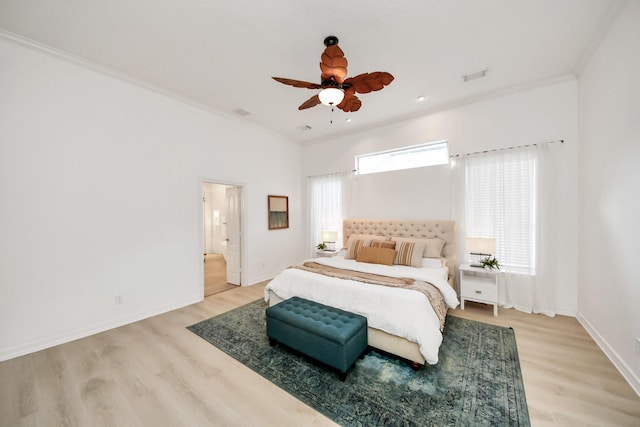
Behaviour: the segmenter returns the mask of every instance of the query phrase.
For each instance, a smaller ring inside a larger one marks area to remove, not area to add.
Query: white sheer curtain
[[[342,229],[342,219],[347,217],[350,197],[351,177],[352,173],[335,173],[326,175],[310,177],[308,179],[308,197],[309,229],[308,240],[309,256],[315,256],[315,249],[317,244],[321,242],[321,231],[337,231],[338,235],[337,248],[341,247],[343,230]]]
[[[533,304],[532,311],[552,316],[556,315],[556,289],[559,276],[560,260],[561,255],[558,250],[560,243],[559,238],[562,234],[561,223],[560,219],[562,214],[561,205],[560,177],[561,171],[561,143],[546,143],[535,146],[537,158],[537,172],[536,176],[537,196],[536,219],[537,223],[536,232],[536,259],[538,260],[535,273],[536,281],[533,291]]]
[[[560,231],[557,226],[560,213],[558,209],[559,185],[558,181],[560,144],[546,143],[533,146],[502,150],[459,157],[452,160],[453,176],[453,211],[458,227],[458,258],[467,260],[464,237],[468,236],[496,238],[496,257],[500,262],[504,274],[500,275],[499,297],[501,305],[527,312],[534,312],[554,316],[556,312],[555,295],[557,281],[558,237]]]

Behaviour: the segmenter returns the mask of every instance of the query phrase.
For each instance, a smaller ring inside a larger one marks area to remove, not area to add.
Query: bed
[[[454,308],[459,304],[453,283],[456,266],[455,222],[430,220],[415,221],[348,219],[343,221],[343,239],[347,247],[334,257],[323,257],[306,260],[305,265],[286,269],[265,286],[265,299],[271,306],[289,298],[296,296],[363,315],[368,319],[368,342],[370,346],[408,360],[415,367],[438,363],[438,352],[442,339],[442,309]],[[386,283],[387,277],[390,282],[404,281],[408,277],[414,279],[408,289],[398,289],[399,285]],[[342,272],[346,270],[361,272],[357,278],[344,277],[333,270]],[[384,285],[367,283],[370,276],[386,279]],[[435,291],[441,298],[440,307],[430,304]],[[388,244],[380,242],[395,242],[394,255],[389,252]],[[369,256],[375,254],[374,261],[366,260],[365,253]],[[395,264],[389,265],[390,256]],[[386,251],[376,249],[385,246]],[[406,248],[412,249],[409,256]],[[422,288],[429,287],[429,292]]]

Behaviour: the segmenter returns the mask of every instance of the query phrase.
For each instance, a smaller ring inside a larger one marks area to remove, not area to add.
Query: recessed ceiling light
[[[344,120],[348,123],[350,123],[352,120],[352,118],[347,118]]]
[[[307,124],[306,124],[301,127],[301,128],[303,131],[307,131],[312,130],[312,126],[311,126]]]
[[[426,96],[422,95],[420,96],[419,96],[415,99],[419,102],[421,102],[425,100],[426,98]]]

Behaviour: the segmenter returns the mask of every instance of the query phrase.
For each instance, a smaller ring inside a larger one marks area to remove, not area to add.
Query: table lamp
[[[471,266],[476,267],[483,267],[479,260],[492,256],[496,250],[496,238],[468,237],[466,239],[466,249],[469,254],[469,261]]]
[[[321,239],[325,245],[325,251],[336,251],[336,244],[338,237],[338,232],[334,230],[322,230],[321,233]]]

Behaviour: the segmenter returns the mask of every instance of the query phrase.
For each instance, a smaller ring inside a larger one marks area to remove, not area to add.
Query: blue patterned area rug
[[[413,371],[406,361],[371,349],[350,370],[345,382],[340,381],[336,372],[280,345],[270,347],[266,334],[265,301],[258,300],[187,328],[270,381],[342,426],[530,426],[529,418],[514,333],[512,329],[477,322],[451,316],[447,317],[438,364]]]

